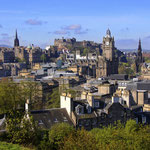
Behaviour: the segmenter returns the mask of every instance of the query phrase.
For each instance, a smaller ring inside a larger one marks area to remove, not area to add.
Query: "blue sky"
[[[0,44],[13,45],[13,41],[15,33],[17,27],[21,45],[25,45],[34,44],[43,47],[47,45],[53,44],[54,39],[57,38],[66,37],[64,38],[74,37],[78,40],[91,40],[97,42],[102,42],[102,39],[106,32],[107,28],[110,28],[112,34],[115,38],[116,43],[116,47],[125,49],[126,48],[137,48],[138,43],[138,39],[141,38],[142,44],[143,49],[150,49],[150,10],[149,8],[150,4],[150,0],[124,0],[126,1],[120,0],[65,0],[1,0],[0,11]]]

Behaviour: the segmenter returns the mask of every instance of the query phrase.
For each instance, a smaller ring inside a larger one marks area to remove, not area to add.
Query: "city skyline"
[[[121,1],[117,0],[113,1],[108,0],[107,3],[104,0],[100,1],[96,0],[92,2],[87,0],[82,2],[78,0],[74,1],[64,0],[65,1],[56,0],[58,1],[50,0],[52,1],[44,0],[45,1],[40,0],[36,1],[34,0],[30,1],[28,0],[24,1],[14,0],[13,2],[10,0],[6,0],[1,2],[0,11],[0,44],[4,44],[12,46],[14,39],[15,35],[15,31],[17,28],[20,41],[20,45],[25,45],[34,44],[44,48],[47,45],[52,45],[55,38],[63,38],[61,37],[70,38],[74,37],[78,40],[90,40],[101,43],[103,36],[105,36],[107,28],[110,28],[112,34],[115,38],[117,48],[125,49],[132,48],[137,49],[139,37],[142,41],[142,49],[150,49],[150,34],[149,27],[150,23],[148,14],[150,13],[149,6],[150,2],[146,0],[144,2],[135,0],[131,1]]]

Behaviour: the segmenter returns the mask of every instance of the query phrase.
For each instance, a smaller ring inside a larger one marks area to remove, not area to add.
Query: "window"
[[[144,116],[142,116],[142,123],[145,124],[146,122],[146,117]]]
[[[38,124],[39,122],[39,125],[44,123],[41,121],[43,120],[39,120]]]
[[[57,118],[55,118],[54,121],[56,124],[58,122]]]
[[[82,107],[79,107],[78,110],[79,114],[82,114]]]
[[[87,105],[86,108],[88,113],[91,113],[91,109],[90,105]]]
[[[99,106],[99,102],[95,102],[94,105],[97,109]]]
[[[91,113],[91,107],[89,105],[88,109],[88,113]]]
[[[77,114],[83,114],[84,112],[83,108],[85,108],[83,106],[79,105],[75,108]]]
[[[86,120],[86,124],[84,125],[89,126],[90,124],[90,120]]]
[[[109,118],[112,118],[112,114],[109,114]]]
[[[65,123],[66,122],[68,121],[66,117],[64,116],[63,118]]]
[[[122,118],[124,116],[124,112],[122,110],[121,115]]]
[[[138,118],[135,118],[136,123],[138,124]]]
[[[92,121],[92,125],[95,125],[97,121],[94,119]]]

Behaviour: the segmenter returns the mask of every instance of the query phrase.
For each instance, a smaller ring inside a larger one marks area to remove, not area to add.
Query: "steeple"
[[[17,30],[16,28],[16,39],[18,39]]]
[[[141,43],[141,39],[139,39],[138,52],[142,52]]]
[[[139,72],[139,67],[143,62],[142,50],[141,45],[141,39],[139,39],[138,51],[137,52],[137,57],[135,61],[136,65],[136,72]]]
[[[19,41],[17,32],[17,28],[16,30],[16,34],[14,42],[14,47],[20,46],[19,45]]]

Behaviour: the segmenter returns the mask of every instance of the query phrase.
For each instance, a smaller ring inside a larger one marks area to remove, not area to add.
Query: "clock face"
[[[109,42],[106,42],[106,45],[109,45]]]

